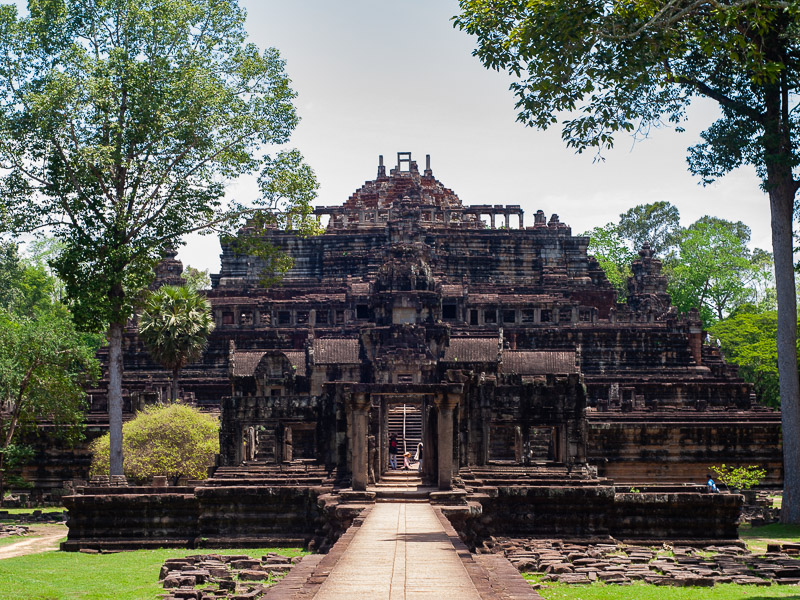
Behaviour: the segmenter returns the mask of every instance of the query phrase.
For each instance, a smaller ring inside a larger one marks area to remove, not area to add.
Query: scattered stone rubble
[[[244,555],[221,555],[217,554],[197,555],[165,560],[159,576],[167,593],[160,596],[163,600],[243,600],[258,599],[279,579],[289,572],[295,563],[300,561],[301,557],[288,557],[274,553],[269,553],[260,559]]]
[[[699,547],[663,544],[659,547],[632,546],[618,543],[611,540],[607,543],[571,543],[555,540],[497,538],[486,543],[485,548],[505,555],[521,572],[540,573],[544,575],[542,582],[557,582],[569,584],[586,584],[601,580],[609,584],[630,585],[634,580],[657,585],[710,587],[718,583],[733,583],[744,585],[768,586],[772,584],[800,585],[800,544],[769,544],[766,555],[756,555],[737,544]]]
[[[780,507],[775,507],[769,491],[755,490],[747,490],[742,493],[745,499],[740,518],[740,523],[748,523],[755,527],[757,527],[777,522],[780,520]]]
[[[0,525],[0,538],[3,538],[13,536],[27,536],[30,532],[30,528],[26,526],[18,525]]]

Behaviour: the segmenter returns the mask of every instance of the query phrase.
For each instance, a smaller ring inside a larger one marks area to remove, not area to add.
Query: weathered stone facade
[[[646,246],[634,264],[627,303],[620,303],[596,260],[587,255],[588,237],[573,236],[568,226],[538,210],[527,228],[519,206],[467,206],[433,177],[429,162],[422,174],[408,153],[399,153],[397,166],[387,175],[381,159],[377,179],[367,182],[341,206],[314,209],[326,233],[306,238],[274,228],[266,238],[296,261],[279,286],[260,286],[262,264],[224,244],[220,273],[213,275],[209,297],[217,325],[204,358],[182,372],[183,394],[201,405],[222,408],[220,469],[236,469],[244,462],[253,496],[281,481],[253,481],[252,470],[262,464],[273,475],[285,464],[316,464],[334,484],[352,487],[360,500],[369,499],[368,485],[387,471],[391,410],[400,406],[416,415],[423,444],[421,478],[442,490],[438,501],[463,508],[447,512],[466,538],[501,533],[500,522],[519,532],[634,535],[648,513],[653,524],[638,532],[645,536],[690,535],[694,525],[675,520],[690,504],[705,511],[704,536],[731,537],[741,500],[703,500],[696,488],[626,495],[608,478],[641,484],[699,483],[712,463],[765,465],[770,483],[781,483],[780,415],[757,405],[750,388],[705,340],[697,314],[679,317],[670,303],[660,262]],[[125,339],[125,388],[131,407],[165,394],[169,375],[149,360],[132,328]],[[208,502],[233,502],[220,495],[219,470],[212,481],[191,494],[197,523],[186,530],[204,537],[202,523],[216,520]],[[175,278],[174,257],[170,257],[162,279]],[[103,502],[95,490],[95,498],[78,501],[100,507]],[[93,395],[96,410],[104,407],[103,393]],[[95,525],[88,518],[82,525],[88,533]]]

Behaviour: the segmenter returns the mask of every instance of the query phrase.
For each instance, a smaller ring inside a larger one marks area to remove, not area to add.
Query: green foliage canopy
[[[621,214],[618,227],[620,235],[631,242],[634,251],[638,251],[646,242],[657,256],[665,256],[677,241],[676,235],[680,230],[680,214],[676,207],[665,201],[659,201],[651,204],[638,205]]]
[[[758,485],[766,476],[766,470],[755,465],[735,467],[723,464],[722,465],[710,467],[711,471],[716,475],[719,480],[730,488],[737,490],[746,490]]]
[[[613,223],[609,223],[604,226],[595,228],[581,235],[591,238],[588,248],[588,254],[594,256],[605,273],[609,281],[618,292],[618,298],[623,302],[627,293],[627,280],[632,275],[631,264],[639,255],[632,251],[621,234],[619,226]]]
[[[180,370],[188,364],[200,358],[206,346],[208,336],[214,328],[214,323],[209,302],[196,291],[187,286],[172,286],[166,285],[148,295],[144,309],[139,320],[139,334],[152,357],[173,373],[172,399],[177,400],[177,389]]]
[[[28,16],[19,16],[14,5],[0,5],[0,213],[4,225],[16,231],[48,231],[63,243],[52,264],[63,281],[78,324],[99,331],[107,327],[109,347],[109,403],[112,437],[112,473],[121,475],[122,331],[139,293],[151,283],[153,264],[187,232],[217,228],[231,233],[243,225],[254,208],[306,220],[317,182],[295,149],[271,154],[267,150],[286,143],[298,120],[293,105],[294,95],[277,49],[260,50],[246,39],[245,13],[234,0],[30,0]],[[225,181],[246,174],[259,174],[263,196],[245,205],[225,198]]]
[[[736,308],[754,299],[755,294],[754,283],[762,276],[764,252],[752,253],[747,246],[750,239],[750,229],[742,222],[732,222],[706,215],[679,233],[679,256],[666,262],[665,272],[669,278],[668,290],[675,305],[684,313],[695,307],[699,308],[705,325],[709,326],[713,321],[722,319]]]
[[[740,374],[745,380],[753,383],[758,397],[766,404],[777,407],[780,403],[777,358],[777,312],[773,311],[760,312],[754,307],[745,306],[727,318],[712,325],[709,330],[710,334],[720,340],[723,353],[727,361],[738,364]]]
[[[189,406],[178,404],[169,404],[162,406],[150,406],[124,425],[125,476],[134,481],[142,482],[156,475],[163,475],[176,480],[180,477],[205,479],[207,467],[213,464],[215,454],[219,452],[219,424],[216,418]],[[107,434],[91,443],[92,459],[91,474],[107,474],[109,469],[109,436]]]
[[[98,339],[76,331],[68,310],[50,295],[56,287],[55,280],[40,267],[21,260],[13,243],[0,246],[0,355],[0,498],[2,498],[2,475],[7,467],[13,467],[5,459],[24,458],[26,453],[19,440],[21,434],[34,431],[39,423],[48,422],[54,425],[54,432],[71,443],[82,439],[85,404],[84,387],[98,378],[100,368],[94,356]]]

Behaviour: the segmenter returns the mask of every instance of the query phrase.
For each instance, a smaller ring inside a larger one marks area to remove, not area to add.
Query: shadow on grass
[[[741,538],[759,538],[780,539],[789,542],[800,540],[800,526],[796,525],[787,525],[779,523],[775,523],[758,527],[741,527],[739,533]]]

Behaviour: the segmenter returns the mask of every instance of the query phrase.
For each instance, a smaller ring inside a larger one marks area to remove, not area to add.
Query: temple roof
[[[275,353],[276,351],[238,351],[234,352],[232,359],[234,377],[253,377],[258,366],[262,359],[268,352]],[[285,356],[295,369],[295,374],[302,377],[306,375],[306,359],[304,351],[277,351]]]
[[[572,351],[513,351],[505,350],[502,356],[502,371],[509,374],[528,375],[558,374],[578,373],[576,362],[576,353]]]
[[[313,340],[314,362],[317,364],[357,364],[361,362],[359,356],[359,339],[337,338],[324,338]]]
[[[451,338],[448,346],[445,351],[444,361],[451,362],[496,362],[498,357],[498,346],[499,338],[495,337],[489,338],[478,338],[468,337],[466,338]]]

